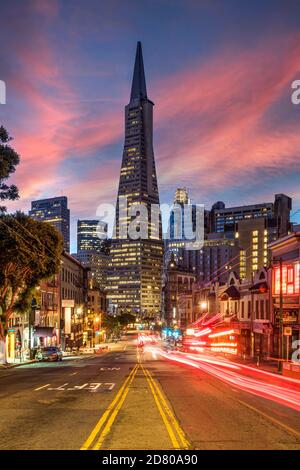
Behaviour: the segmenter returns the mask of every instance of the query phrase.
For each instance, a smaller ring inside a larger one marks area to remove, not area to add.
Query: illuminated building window
[[[296,263],[293,265],[282,265],[282,294],[284,295],[299,294],[299,279],[300,263]],[[280,267],[276,266],[274,269],[274,293],[278,295],[280,294]]]

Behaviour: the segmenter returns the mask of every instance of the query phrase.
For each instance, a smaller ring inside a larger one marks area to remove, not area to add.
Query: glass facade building
[[[31,205],[31,209],[29,212],[29,214],[33,219],[50,223],[58,229],[62,235],[64,244],[65,251],[70,252],[70,211],[68,208],[68,199],[64,196],[57,197],[33,201],[32,201]]]
[[[153,102],[148,99],[145,78],[141,44],[139,42],[137,47],[130,100],[129,104],[125,108],[125,138],[117,201],[115,231],[115,235],[111,248],[111,258],[107,281],[109,308],[117,314],[132,313],[138,316],[151,317],[159,315],[161,311],[161,294],[162,272],[163,248],[160,212],[156,210],[157,224],[151,219],[151,209],[158,208],[159,197],[153,147]],[[127,234],[127,230],[136,219],[135,208],[142,208],[146,209],[147,221],[142,230],[146,236],[138,236],[134,239]],[[123,205],[127,208],[125,212]]]
[[[97,220],[77,220],[77,251],[87,251],[91,250],[96,252],[100,252],[103,245],[103,240],[107,239],[107,223]]]

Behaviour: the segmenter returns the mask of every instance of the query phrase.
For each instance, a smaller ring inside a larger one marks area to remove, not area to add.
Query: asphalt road
[[[32,364],[12,369],[0,370],[0,449],[159,449],[300,449],[300,413],[294,409],[234,387],[203,371],[194,369],[185,364],[178,364],[147,352],[138,352],[133,340],[120,342],[113,351],[101,355],[54,363]]]

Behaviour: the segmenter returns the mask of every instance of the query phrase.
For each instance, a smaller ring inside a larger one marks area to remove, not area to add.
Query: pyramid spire
[[[136,54],[135,61],[133,77],[132,84],[130,101],[137,99],[147,99],[147,95],[146,84],[144,69],[141,43],[140,40],[137,44]]]

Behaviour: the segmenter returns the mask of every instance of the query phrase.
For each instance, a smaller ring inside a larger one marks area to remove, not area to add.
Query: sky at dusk
[[[72,222],[72,252],[75,248],[75,221],[79,218],[93,218],[100,203],[115,202],[123,147],[124,123],[124,108],[129,99],[136,43],[142,41],[148,95],[154,102],[154,146],[161,202],[171,202],[176,187],[187,186],[194,201],[209,207],[217,200],[223,200],[227,206],[273,201],[275,193],[285,193],[293,198],[293,220],[300,220],[300,107],[291,103],[291,82],[300,78],[300,2],[296,0],[263,0],[246,2],[239,0],[109,0],[0,0],[1,23],[0,34],[0,79],[7,83],[7,105],[0,105],[0,121],[14,137],[14,146],[21,156],[21,162],[11,181],[19,186],[21,198],[8,206],[10,210],[29,210],[31,200],[62,195],[68,196]]]

